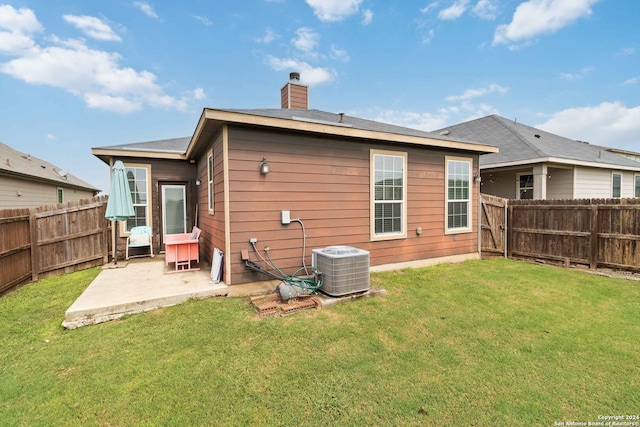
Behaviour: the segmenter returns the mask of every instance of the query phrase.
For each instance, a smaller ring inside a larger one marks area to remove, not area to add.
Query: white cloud
[[[439,19],[446,20],[453,20],[459,18],[465,12],[468,7],[469,0],[456,0],[451,6],[447,8],[440,11],[438,15]]]
[[[331,50],[331,58],[337,60],[339,60],[343,62],[348,62],[350,59],[348,52],[346,50],[340,49],[332,45]]]
[[[427,44],[431,42],[433,39],[435,35],[434,31],[433,29],[429,29],[426,34],[423,36],[422,41],[423,44]]]
[[[157,77],[149,71],[138,71],[121,65],[122,57],[117,53],[112,53],[87,47],[84,40],[78,39],[61,40],[53,34],[45,38],[52,44],[48,46],[39,46],[33,39],[33,34],[22,34],[13,30],[4,38],[21,41],[22,49],[6,50],[15,57],[7,62],[0,63],[0,72],[31,84],[51,86],[65,90],[83,99],[88,107],[123,113],[136,111],[147,105],[153,107],[181,110],[185,110],[194,96],[197,100],[204,92],[195,91],[188,96],[177,98],[167,95],[156,81]],[[22,24],[26,21],[16,21],[14,28],[24,28],[28,31],[38,31],[41,27],[33,13],[20,10],[21,16],[34,16],[27,27]],[[4,18],[17,11],[4,8],[0,11],[0,25],[4,28],[8,28]]]
[[[302,27],[296,30],[296,37],[291,40],[292,44],[299,50],[310,56],[316,57],[318,55],[315,51],[318,46],[318,42],[320,35],[312,29],[306,27]]]
[[[192,95],[194,99],[198,100],[202,100],[206,98],[206,95],[203,89],[201,88],[197,88],[192,91]]]
[[[633,55],[635,52],[635,48],[631,47],[626,47],[628,48],[623,48],[613,54],[616,56],[626,56]]]
[[[32,10],[23,8],[17,10],[10,5],[0,5],[0,29],[8,30],[27,34],[31,34],[42,31],[43,29]]]
[[[141,103],[135,100],[130,100],[120,96],[114,96],[106,94],[86,92],[82,96],[88,107],[125,114],[140,110],[141,106]]]
[[[46,135],[46,139],[49,140],[53,141],[58,139],[58,137],[56,135],[49,133]]]
[[[487,87],[483,88],[466,90],[462,95],[449,96],[445,99],[450,102],[467,101],[471,99],[493,93],[505,94],[509,89],[496,84],[492,84]]]
[[[420,9],[419,9],[421,13],[426,14],[430,12],[430,11],[439,7],[439,2],[435,1],[424,7]]]
[[[194,15],[194,18],[199,21],[206,26],[211,26],[213,23],[210,19],[204,16],[196,15]]]
[[[559,75],[562,79],[571,81],[576,80],[581,80],[593,71],[593,67],[586,67],[575,73],[558,73]]]
[[[632,85],[640,83],[640,76],[638,76],[625,80],[623,84],[628,85]]]
[[[98,18],[90,16],[67,15],[63,15],[63,19],[67,22],[73,25],[89,37],[99,40],[106,41],[121,41],[121,39],[111,28],[111,27]]]
[[[462,122],[472,120],[489,115],[494,114],[499,114],[499,111],[494,107],[488,104],[484,103],[475,104],[467,101],[462,103],[459,110],[463,110],[469,112],[469,114]]]
[[[362,25],[366,25],[364,26],[371,24],[374,14],[372,11],[367,9],[362,12],[362,22],[361,20]]]
[[[254,41],[258,43],[268,44],[272,42],[279,37],[272,29],[268,28],[265,31],[264,35],[260,37],[254,38]]]
[[[493,44],[509,44],[525,42],[539,35],[554,32],[566,26],[583,17],[591,15],[591,6],[600,0],[529,0],[520,4],[515,11],[511,23],[502,25],[497,28],[494,34]]]
[[[570,138],[589,142],[593,144],[630,150],[639,152],[640,140],[640,106],[628,108],[619,101],[613,102],[603,102],[597,106],[572,108],[557,112],[545,122],[534,126],[541,129]]]
[[[358,13],[362,0],[306,0],[306,3],[313,9],[314,13],[321,21],[332,22],[341,21],[350,16]]]
[[[481,0],[473,7],[472,11],[475,15],[482,19],[489,20],[494,20],[497,16],[498,8],[494,1],[495,0]]]
[[[136,1],[132,4],[136,7],[149,17],[156,19],[160,18],[154,10],[152,6],[145,2]]]
[[[329,82],[335,79],[336,75],[335,71],[320,67],[314,67],[306,62],[293,59],[285,59],[268,56],[267,61],[269,65],[273,70],[278,71],[286,70],[300,72],[301,76],[301,82],[310,86],[316,85]]]
[[[450,112],[444,109],[435,114],[429,113],[420,113],[408,111],[403,111],[384,109],[376,109],[366,112],[358,112],[353,115],[359,115],[363,117],[367,117],[371,120],[426,131],[441,128],[445,126],[450,117]]]
[[[28,9],[16,9],[9,5],[0,5],[0,52],[13,53],[18,53],[32,48],[34,44],[32,36],[36,33],[43,31],[43,28],[32,11]]]

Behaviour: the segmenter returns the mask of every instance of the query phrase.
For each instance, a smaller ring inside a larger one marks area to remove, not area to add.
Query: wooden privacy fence
[[[640,272],[640,199],[569,199],[567,200],[507,200],[508,210],[506,226],[506,252],[509,257],[550,261],[566,264],[588,265],[591,269],[608,268]],[[483,231],[482,242],[483,251],[492,245],[491,237],[484,230],[492,227],[483,213],[482,224]],[[482,195],[484,205],[487,196]],[[499,217],[499,212],[493,218]]]
[[[67,273],[105,264],[108,260],[110,222],[104,218],[107,196],[103,196],[76,202],[28,209],[18,209],[0,210],[0,295],[28,281],[35,281],[41,278]]]
[[[507,207],[508,200],[491,195],[481,194],[481,213],[482,217],[481,224],[481,250],[483,257],[504,256],[506,248],[506,235]]]

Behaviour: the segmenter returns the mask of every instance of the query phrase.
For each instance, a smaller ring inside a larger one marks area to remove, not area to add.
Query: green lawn
[[[100,270],[94,269],[36,282],[0,299],[0,425],[17,426],[62,425],[66,426],[201,425],[379,426],[470,425],[549,426],[570,421],[597,422],[599,416],[640,414],[640,282],[606,278],[586,273],[505,260],[471,262],[372,275],[372,284],[386,288],[388,296],[348,302],[328,309],[299,312],[288,317],[259,319],[246,299],[223,298],[197,301],[67,332],[60,326],[65,311]]]

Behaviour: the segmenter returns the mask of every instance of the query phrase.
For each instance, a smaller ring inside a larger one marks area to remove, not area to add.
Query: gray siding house
[[[90,198],[98,194],[100,190],[50,163],[25,153],[20,152],[0,142],[0,209],[28,208],[59,203],[70,202]]]
[[[462,138],[499,147],[499,152],[480,155],[481,192],[511,199],[568,199],[591,198],[625,198],[640,197],[640,161],[619,154],[616,150],[566,138],[495,115],[491,115],[434,131],[439,134],[454,138]]]

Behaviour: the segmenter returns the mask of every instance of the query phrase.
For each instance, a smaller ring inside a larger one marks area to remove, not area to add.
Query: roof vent
[[[448,130],[444,130],[440,132],[439,135],[445,136],[450,134],[450,131]]]
[[[344,123],[344,113],[339,113],[339,123]]]
[[[11,167],[10,161],[8,157],[6,160],[6,165],[10,167]]]
[[[288,79],[298,81],[300,80],[300,73],[298,72],[291,72]]]
[[[539,139],[541,136],[538,134],[536,134],[533,136]]]

